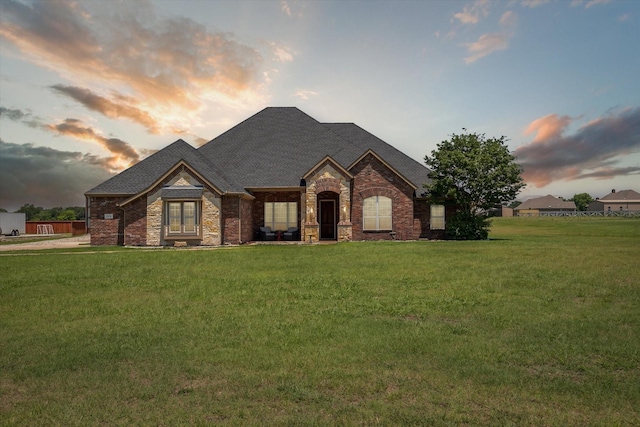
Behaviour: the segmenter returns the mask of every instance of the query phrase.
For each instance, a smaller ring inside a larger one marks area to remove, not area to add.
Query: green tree
[[[43,207],[36,207],[32,204],[25,204],[15,212],[21,213],[25,213],[26,221],[38,219],[37,218],[38,214],[39,214],[43,211]]]
[[[56,218],[58,220],[67,220],[67,221],[76,219],[76,213],[73,208],[68,208],[60,212]]]
[[[570,199],[569,200],[574,202],[578,211],[586,211],[589,204],[595,200],[587,193],[581,193],[579,194],[574,194],[574,196]]]
[[[440,143],[430,156],[425,156],[425,163],[431,170],[429,176],[432,181],[425,186],[433,199],[451,201],[457,206],[456,212],[446,225],[447,237],[454,239],[468,239],[479,240],[487,238],[490,225],[485,213],[491,207],[511,201],[525,185],[522,179],[520,166],[515,163],[515,158],[508,150],[506,137],[487,139],[484,134],[469,133],[463,128],[464,133],[451,135],[451,138]]]

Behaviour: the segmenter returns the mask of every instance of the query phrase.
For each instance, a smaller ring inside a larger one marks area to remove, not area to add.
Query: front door
[[[334,200],[319,200],[320,214],[320,239],[336,239],[335,202]]]

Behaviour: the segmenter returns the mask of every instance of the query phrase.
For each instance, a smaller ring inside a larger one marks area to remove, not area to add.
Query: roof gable
[[[371,156],[375,158],[382,164],[391,171],[399,177],[415,190],[418,188],[409,180],[405,177],[382,158],[378,155],[373,150],[369,149],[351,164],[348,168],[350,170],[368,156]]]
[[[428,175],[430,170],[425,166],[384,141],[353,123],[333,123],[325,125],[343,138],[351,141],[353,145],[359,148],[356,157],[352,157],[350,152],[343,152],[336,158],[341,161],[343,157],[347,164],[352,166],[367,150],[372,150],[381,159],[415,187],[418,196],[422,196],[426,195],[426,190],[423,185],[432,182]]]
[[[630,189],[626,190],[615,192],[613,192],[601,198],[600,201],[615,202],[625,201],[628,202],[632,201],[636,202],[640,202],[640,193]]]
[[[304,174],[302,178],[306,180],[308,177],[312,175],[320,168],[325,164],[330,164],[339,172],[345,177],[350,179],[354,176],[345,168],[337,162],[330,156],[326,156],[322,160],[317,163]]]
[[[565,201],[560,198],[557,198],[551,195],[549,195],[542,197],[529,199],[522,203],[522,204],[515,208],[515,210],[538,209],[576,209],[575,203],[572,201]]]
[[[88,196],[104,195],[137,195],[148,190],[179,164],[183,161],[189,165],[191,169],[204,178],[208,183],[222,192],[233,191],[243,191],[242,187],[227,177],[194,148],[180,138],[173,143],[95,187],[84,194]]]

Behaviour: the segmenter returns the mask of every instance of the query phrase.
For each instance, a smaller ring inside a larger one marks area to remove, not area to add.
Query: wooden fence
[[[51,225],[53,229],[54,234],[61,234],[70,233],[74,236],[85,234],[87,233],[86,223],[84,220],[64,221],[55,221],[26,221],[25,234],[37,234],[38,229],[38,225]]]

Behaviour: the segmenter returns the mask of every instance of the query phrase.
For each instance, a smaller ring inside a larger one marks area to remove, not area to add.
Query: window
[[[363,229],[376,231],[383,230],[392,230],[392,201],[390,198],[383,196],[373,196],[363,200]]]
[[[166,235],[185,234],[199,235],[199,202],[195,201],[173,201],[165,203],[167,207],[166,210]]]
[[[440,230],[445,229],[445,207],[442,205],[430,205],[430,228],[433,230]]]
[[[298,223],[297,202],[265,202],[264,225],[274,231],[285,231],[291,227],[298,227]]]

